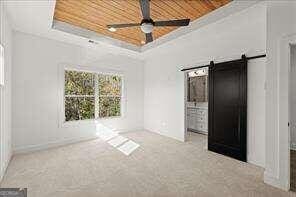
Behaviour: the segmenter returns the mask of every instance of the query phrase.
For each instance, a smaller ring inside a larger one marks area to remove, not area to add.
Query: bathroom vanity
[[[188,106],[187,109],[187,123],[188,130],[196,132],[200,132],[206,134],[208,133],[208,108],[206,107],[196,107]]]

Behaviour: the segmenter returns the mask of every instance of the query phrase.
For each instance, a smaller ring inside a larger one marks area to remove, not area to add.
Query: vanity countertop
[[[187,108],[198,109],[208,109],[208,107],[202,106],[187,106]]]
[[[187,108],[202,109],[208,109],[208,103],[207,102],[197,103],[196,104],[193,102],[187,102]]]

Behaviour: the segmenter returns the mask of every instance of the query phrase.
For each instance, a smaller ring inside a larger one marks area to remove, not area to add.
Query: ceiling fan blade
[[[119,28],[132,27],[139,26],[142,24],[138,23],[131,23],[127,24],[115,24],[107,25],[107,28],[111,28],[111,27],[115,28]]]
[[[150,18],[150,0],[139,0],[140,5],[142,13],[143,19],[145,19],[149,20]]]
[[[153,41],[153,38],[152,33],[147,33],[145,34],[146,38],[146,44]]]
[[[177,19],[179,20],[175,20],[161,21],[155,21],[154,27],[155,26],[188,26],[190,21],[190,19]]]

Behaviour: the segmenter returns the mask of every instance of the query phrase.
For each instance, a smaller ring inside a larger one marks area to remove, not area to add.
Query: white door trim
[[[279,168],[275,176],[272,177],[278,180],[273,180],[275,185],[276,185],[283,189],[288,190],[290,189],[290,130],[288,124],[290,120],[289,109],[289,87],[291,63],[290,59],[291,57],[291,45],[296,43],[296,34],[291,34],[293,35],[286,36],[281,39],[279,44],[278,75],[279,79],[278,84],[278,108],[279,112],[278,121],[278,137],[279,135],[278,141],[279,147],[278,151],[279,155],[278,164]]]

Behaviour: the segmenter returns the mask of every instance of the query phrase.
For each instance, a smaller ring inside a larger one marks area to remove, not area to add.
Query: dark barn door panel
[[[246,157],[247,145],[246,141],[247,133],[247,80],[247,61],[245,57],[244,59],[216,64],[209,67],[209,116],[208,149],[212,151],[238,159],[242,161],[246,161]]]

